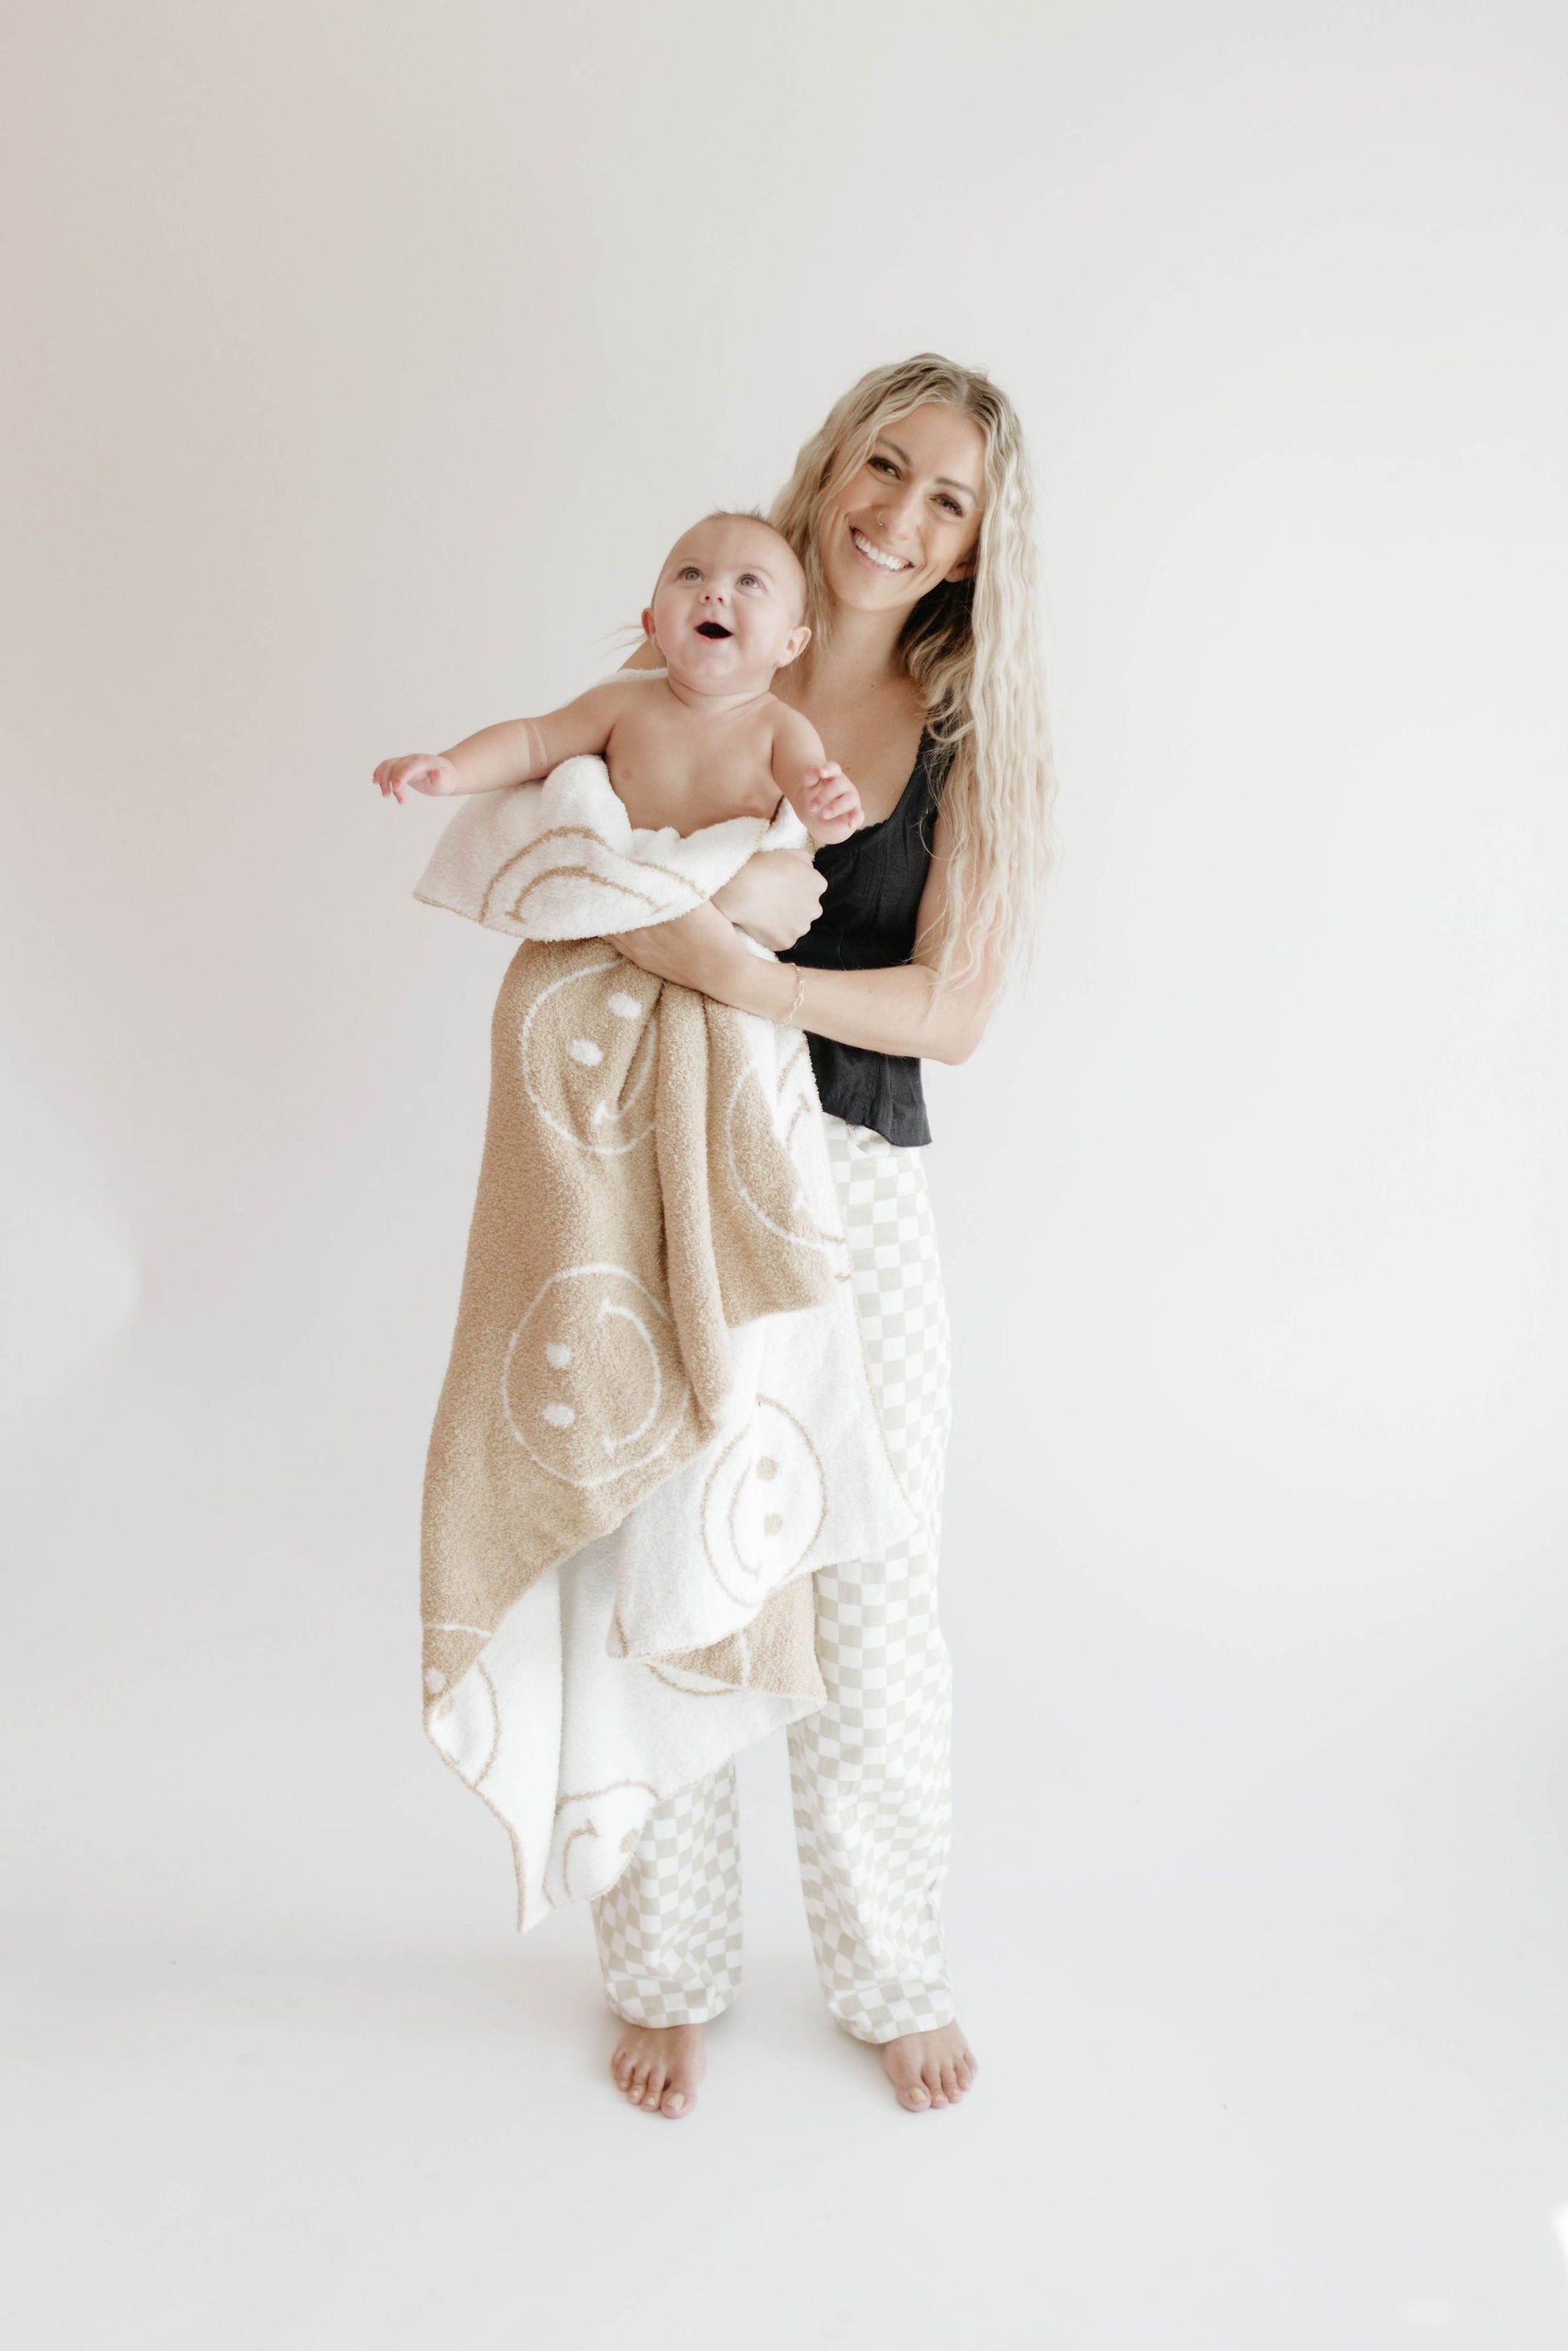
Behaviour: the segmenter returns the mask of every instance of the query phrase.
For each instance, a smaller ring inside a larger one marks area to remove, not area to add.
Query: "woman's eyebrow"
[[[933,478],[939,486],[956,490],[972,499],[977,498],[978,494],[972,486],[952,477],[939,476]],[[886,435],[882,435],[881,441],[905,466],[913,469],[913,460],[902,447]]]

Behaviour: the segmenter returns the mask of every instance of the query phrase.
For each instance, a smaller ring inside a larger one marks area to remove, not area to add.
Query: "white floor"
[[[66,1751],[24,1776],[5,1998],[9,2342],[47,2351],[422,2351],[430,2345],[675,2346],[1051,2346],[1051,2351],[1377,2351],[1430,2340],[1454,2351],[1554,2351],[1568,2341],[1568,2272],[1554,2215],[1568,2208],[1563,1885],[1543,1776],[1552,1719],[1547,1670],[1416,1771],[1396,1662],[1362,1656],[1362,1695],[1323,1671],[1321,1711],[1302,1714],[1301,1670],[1229,1672],[1168,1632],[1101,1655],[1088,1614],[1064,1611],[1064,1648],[1035,1687],[962,1676],[967,1612],[958,1604],[960,1846],[949,1900],[956,1963],[984,2074],[962,2109],[916,2119],[893,2107],[873,2056],[824,2022],[792,1884],[781,1748],[747,1759],[745,1786],[752,1949],[742,2002],[713,2033],[713,2069],[697,2112],[674,2126],[624,2109],[603,2073],[612,2039],[580,1914],[515,1943],[500,1834],[409,1733],[392,1672],[370,1712],[402,1725],[361,1772],[324,1737],[283,1740],[265,1677],[211,1708],[172,1663],[99,1687]],[[190,1768],[230,1740],[225,1770]]]

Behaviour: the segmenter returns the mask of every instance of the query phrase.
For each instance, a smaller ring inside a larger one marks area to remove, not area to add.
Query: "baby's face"
[[[810,636],[801,619],[804,580],[789,547],[766,527],[747,519],[727,517],[702,522],[680,539],[666,559],[643,626],[656,643],[673,679],[703,693],[721,695],[765,691],[774,673],[796,657]]]

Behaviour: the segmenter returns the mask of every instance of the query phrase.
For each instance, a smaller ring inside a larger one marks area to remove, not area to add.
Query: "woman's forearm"
[[[768,963],[741,953],[723,973],[724,987],[707,987],[704,991],[776,1021],[789,1020],[805,1030],[850,1045],[892,1054],[957,1063],[967,1059],[979,1041],[990,1007],[990,992],[956,985],[938,992],[931,967],[919,962],[867,970],[826,970],[784,963]]]
[[[987,1023],[1001,974],[993,958],[983,958],[980,971],[939,991],[931,967],[921,961],[869,970],[825,970],[760,957],[746,946],[731,924],[709,903],[684,916],[613,937],[611,943],[642,969],[745,1011],[853,1046],[904,1056],[960,1063],[975,1050]]]

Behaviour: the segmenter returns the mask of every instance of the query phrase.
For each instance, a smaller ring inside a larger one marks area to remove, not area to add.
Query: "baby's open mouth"
[[[706,621],[697,624],[697,632],[710,639],[727,639],[733,632],[715,621]]]

